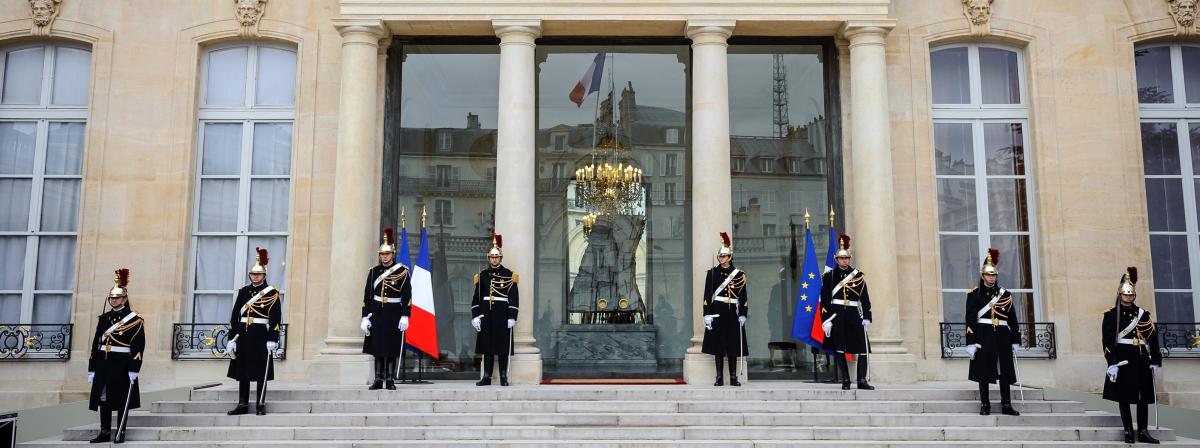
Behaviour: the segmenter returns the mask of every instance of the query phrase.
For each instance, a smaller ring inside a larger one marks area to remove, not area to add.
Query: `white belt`
[[[489,301],[497,301],[508,302],[509,300],[505,297],[499,297],[489,296],[484,298],[484,300]]]
[[[1118,344],[1137,345],[1142,345],[1147,343],[1140,339],[1136,338],[1119,338],[1117,341]]]
[[[390,304],[393,303],[402,303],[402,299],[400,298],[387,298],[387,299],[386,303],[384,298],[380,296],[376,295],[372,297],[374,298],[374,300],[378,302]]]
[[[713,300],[720,302],[736,305],[739,303],[739,299],[733,299],[723,296],[716,296]]]
[[[241,318],[241,322],[249,324],[254,324],[269,325],[269,319],[265,318],[252,319],[245,317]]]
[[[861,302],[857,301],[848,301],[841,299],[833,299],[831,304],[839,305],[855,307],[859,307]]]
[[[130,353],[131,351],[129,347],[119,347],[121,346],[113,347],[107,347],[103,345],[98,345],[97,348],[98,350],[106,352],[119,353]]]
[[[984,324],[993,324],[1001,326],[1008,326],[1007,320],[996,320],[994,323],[992,319],[986,318],[981,318],[977,320],[977,323]]]

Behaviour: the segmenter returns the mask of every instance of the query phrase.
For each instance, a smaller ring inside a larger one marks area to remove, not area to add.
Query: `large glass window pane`
[[[287,232],[289,209],[289,179],[256,179],[251,182],[251,189],[249,231],[256,231]]]
[[[294,101],[294,96],[296,72],[296,52],[268,47],[260,47],[258,51],[256,94],[256,105],[292,105]]]
[[[245,104],[247,47],[235,47],[208,52],[206,79],[206,93],[205,104],[211,106],[241,106]]]
[[[1151,234],[1150,239],[1155,289],[1190,289],[1191,285],[1187,235],[1159,235]]]
[[[978,278],[979,255],[978,236],[974,235],[955,235],[941,234],[940,239],[940,267],[942,279],[942,289],[969,289],[976,286]]]
[[[243,125],[239,123],[204,123],[202,175],[237,175],[240,171],[241,152]]]
[[[267,282],[281,290],[285,288],[284,282],[286,278],[287,267],[284,262],[286,261],[287,237],[266,237],[260,236],[248,238],[247,251],[247,269],[251,266],[255,259],[256,253],[255,249],[261,247],[268,250],[269,262],[267,278]]]
[[[1029,235],[991,235],[991,245],[999,250],[1001,254],[1001,262],[998,267],[999,271],[999,280],[1004,287],[1012,289],[1033,289],[1033,281],[1031,261],[1033,255]]]
[[[1196,318],[1195,309],[1196,305],[1193,299],[1193,293],[1189,292],[1166,292],[1156,291],[1154,295],[1155,321],[1163,323],[1175,323],[1196,322]]]
[[[90,77],[90,65],[91,53],[86,50],[64,47],[58,47],[55,51],[55,63],[52,98],[55,105],[69,105],[86,106],[88,102],[88,96]]]
[[[201,232],[232,232],[237,230],[239,204],[238,200],[239,180],[203,179],[200,186],[200,198],[198,222],[197,230]]]
[[[77,228],[79,205],[80,179],[46,179],[43,185],[41,218],[40,227],[42,231],[63,232],[74,232]]]
[[[1139,102],[1143,104],[1166,103],[1174,102],[1172,82],[1172,74],[1169,45],[1138,49],[1134,51]]]
[[[234,294],[230,293],[228,294],[195,294],[193,304],[193,322],[198,323],[217,324],[228,323],[231,315],[233,302],[235,298]]]
[[[1186,98],[1188,103],[1200,103],[1200,47],[1190,46],[1181,46],[1182,53],[1183,71],[1185,84]]]
[[[0,324],[14,324],[23,323],[20,315],[21,311],[22,297],[20,294],[0,294]]]
[[[40,104],[45,56],[45,47],[40,46],[15,50],[7,52],[5,56],[4,78],[2,104]]]
[[[32,174],[33,172],[37,125],[35,122],[0,122],[0,174]]]
[[[943,322],[960,323],[965,322],[965,310],[966,292],[942,292]]]
[[[82,167],[85,123],[79,122],[50,122],[48,130],[46,156],[45,173],[49,175],[80,175]]]
[[[956,123],[936,122],[934,126],[934,148],[938,175],[969,175],[974,174],[974,157],[972,133],[972,127],[970,123]]]
[[[1177,178],[1145,178],[1149,231],[1186,231],[1185,215],[1182,180]]]
[[[25,259],[27,243],[27,237],[2,236],[0,240],[0,290],[21,290],[23,286],[23,279],[25,267]]]
[[[197,237],[195,251],[196,256],[194,289],[199,291],[228,290],[234,290],[234,265],[233,260],[237,260],[235,251],[236,237]]]
[[[1025,169],[1023,127],[1021,123],[984,123],[984,148],[987,161],[987,175],[1025,175]]]
[[[1016,52],[997,48],[979,47],[979,58],[982,98],[984,104],[1020,104],[1020,76],[1018,64],[1018,56]]]
[[[1000,178],[1002,179],[989,179],[987,183],[989,221],[991,231],[1029,231],[1029,215],[1026,179]]]
[[[10,178],[0,178],[0,210],[6,211],[0,214],[0,231],[29,231],[29,218],[32,181],[28,179]]]
[[[968,55],[968,47],[957,47],[938,50],[931,52],[931,84],[934,104],[967,104],[971,103]]]
[[[1013,306],[1017,313],[1019,321],[1023,323],[1035,322],[1035,305],[1032,293],[1026,292],[1022,292],[1010,291],[1014,302]],[[1023,327],[1022,332],[1022,344],[1026,346],[1031,346],[1036,345],[1032,342],[1033,334]],[[1001,276],[1000,284],[1003,288],[1009,288],[1009,283],[1005,282]]]
[[[290,168],[292,133],[292,123],[254,123],[252,174],[258,175],[290,175]]]
[[[32,324],[63,324],[71,322],[70,314],[71,308],[71,294],[38,294],[34,295]]]
[[[940,179],[936,181],[938,191],[939,229],[945,231],[978,231],[978,221],[976,203],[976,180],[969,178],[962,179],[956,178]]]
[[[38,245],[38,254],[35,286],[39,290],[71,290],[74,286],[76,242],[75,236],[44,236],[39,238]]]
[[[1144,169],[1146,175],[1161,175],[1180,174],[1180,160],[1178,140],[1175,123],[1141,123],[1141,133]]]

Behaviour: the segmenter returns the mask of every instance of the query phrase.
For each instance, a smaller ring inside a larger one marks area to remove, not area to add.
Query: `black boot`
[[[265,396],[263,392],[265,385],[265,380],[256,382],[256,397],[255,415],[266,415]]]
[[[850,390],[850,382],[848,370],[848,364],[844,353],[838,353],[834,355],[836,368],[838,370],[842,380],[842,390]]]
[[[390,357],[385,359],[385,366],[386,370],[385,377],[385,386],[387,390],[396,390],[395,380],[397,365],[397,357]]]
[[[126,434],[126,430],[127,422],[123,412],[117,411],[116,415],[118,426],[114,434],[113,441],[111,441],[115,444],[119,444],[124,443]]]
[[[989,384],[981,381],[978,385],[979,395],[981,403],[980,415],[990,415],[991,413],[990,409]]]
[[[867,376],[869,356],[860,354],[857,359],[857,388],[864,390],[873,390],[876,388],[868,383]]]
[[[227,415],[243,415],[248,413],[248,403],[244,402],[239,402],[234,409],[227,412]]]
[[[477,386],[484,386],[491,385],[491,381],[494,364],[494,360],[493,356],[484,354],[483,357],[483,364],[484,374],[483,378],[476,383]]]
[[[1123,426],[1125,443],[1131,444],[1135,443],[1136,438],[1133,429],[1132,416],[1129,402],[1120,402],[1118,405]]]
[[[89,439],[89,443],[105,443],[111,441],[111,432],[108,430],[104,430],[102,429],[97,436],[90,440]]]
[[[1018,416],[1021,414],[1013,408],[1011,404],[1011,384],[1001,381],[1000,386],[1002,405],[1002,415]]]
[[[724,385],[724,357],[720,356],[714,356],[716,370],[714,386],[718,387]]]
[[[385,358],[381,357],[374,357],[375,377],[374,381],[368,389],[371,390],[377,390],[382,389],[384,376],[386,371]]]
[[[100,407],[100,431],[97,436],[89,441],[89,443],[103,443],[111,441],[111,426],[112,412],[102,405]]]
[[[499,367],[500,385],[505,387],[509,386],[508,378],[507,373],[508,375],[508,365],[509,359],[508,355],[498,355],[499,361]]]
[[[738,378],[737,369],[737,361],[735,357],[730,357],[728,360],[730,375],[730,386],[740,387],[741,384]]]
[[[1138,442],[1153,444],[1159,444],[1160,441],[1152,437],[1147,429],[1142,429],[1137,432],[1136,437]]]
[[[1159,444],[1160,442],[1149,434],[1148,428],[1149,406],[1145,403],[1139,403],[1137,407],[1138,415],[1138,426],[1139,430],[1137,434],[1137,440],[1140,442],[1152,444]]]

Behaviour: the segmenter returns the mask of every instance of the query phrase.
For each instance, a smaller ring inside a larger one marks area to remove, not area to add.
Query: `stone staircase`
[[[368,391],[361,387],[274,384],[268,391],[268,415],[226,416],[237,397],[231,385],[192,391],[190,401],[164,401],[131,413],[127,445],[228,447],[267,446],[371,447],[376,446],[658,446],[859,446],[866,447],[967,446],[976,447],[1123,446],[1119,416],[1085,410],[1080,402],[1045,400],[1040,389],[1024,389],[1024,400],[1015,402],[1021,417],[999,415],[999,402],[994,402],[994,416],[980,416],[974,383],[946,382],[880,386],[876,391],[840,390],[839,385],[757,380],[739,388],[683,385],[563,385],[475,387],[471,382],[447,381],[429,385],[400,385],[397,391]],[[93,425],[67,429],[62,437],[23,444],[29,447],[61,447],[85,445],[98,429]],[[1154,431],[1165,445],[1200,448],[1200,441],[1176,437],[1174,430]]]

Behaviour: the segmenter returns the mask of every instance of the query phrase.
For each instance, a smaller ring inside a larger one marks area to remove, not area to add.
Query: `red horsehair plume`
[[[851,239],[849,235],[842,233],[839,238],[840,241],[843,249],[850,249],[850,243]]]
[[[731,239],[727,233],[722,231],[721,233],[720,231],[720,237],[723,245],[728,247],[732,247]]]
[[[120,268],[115,271],[115,275],[116,283],[119,288],[126,288],[128,284],[130,270],[127,268]]]
[[[384,244],[391,244],[394,240],[393,233],[393,229],[389,227],[384,229]],[[264,265],[265,267],[265,262]]]
[[[269,259],[268,256],[268,250],[260,247],[256,247],[256,251],[259,259],[259,265],[266,267],[268,264]]]
[[[988,253],[991,259],[993,265],[998,266],[999,262],[1000,254],[999,249],[995,248],[989,248]]]
[[[1132,284],[1136,284],[1138,280],[1138,275],[1137,268],[1133,266],[1129,266],[1131,267],[1127,267],[1127,271],[1129,279]]]
[[[498,233],[492,232],[492,236],[495,247],[500,248],[504,247],[503,246],[502,236]]]

